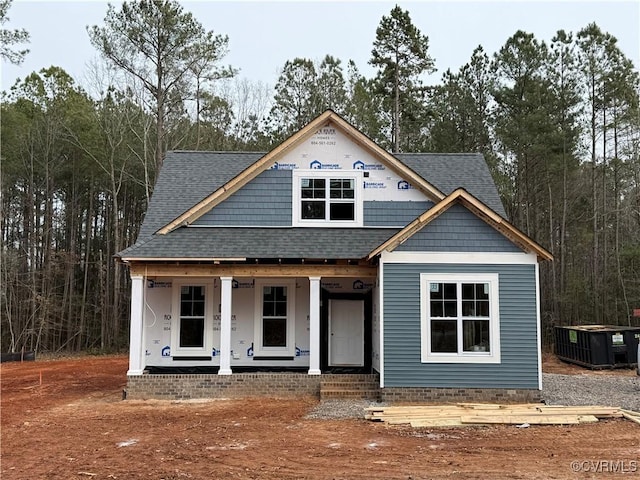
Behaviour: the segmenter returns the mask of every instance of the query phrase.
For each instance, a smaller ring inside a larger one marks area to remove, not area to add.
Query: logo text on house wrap
[[[369,290],[374,287],[373,283],[366,283],[361,280],[358,279],[353,282],[352,286],[353,290]]]
[[[311,162],[309,168],[312,169],[327,169],[334,170],[341,169],[340,165],[336,163],[323,163],[319,160],[316,159]]]
[[[272,165],[271,169],[276,170],[293,170],[298,168],[298,165],[294,163],[286,163],[276,162]]]
[[[232,287],[233,289],[244,288],[254,288],[255,284],[255,280],[248,281],[244,282],[241,282],[233,278],[232,283]]]
[[[354,170],[385,170],[385,166],[381,164],[367,164],[361,160],[356,160],[358,161],[354,162],[352,166]]]

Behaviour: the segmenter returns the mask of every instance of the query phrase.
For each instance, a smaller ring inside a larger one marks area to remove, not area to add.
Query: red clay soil
[[[586,374],[591,375],[611,375],[637,377],[636,368],[597,369],[590,369],[570,363],[559,360],[553,353],[543,353],[543,371],[546,373],[550,373],[570,375],[582,375]]]
[[[529,428],[502,426],[434,429],[412,429],[359,420],[307,420],[304,415],[318,402],[314,399],[281,400],[260,398],[201,402],[121,401],[127,366],[126,357],[84,357],[71,359],[2,364],[1,433],[1,476],[2,480],[25,479],[423,479],[461,478],[470,479],[493,479],[638,478],[640,470],[640,425],[624,420],[610,420],[581,426],[533,426]]]

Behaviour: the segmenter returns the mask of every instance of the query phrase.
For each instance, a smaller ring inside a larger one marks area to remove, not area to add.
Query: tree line
[[[591,23],[577,32],[558,31],[548,42],[522,30],[514,33],[497,52],[489,53],[480,44],[461,68],[444,72],[436,84],[426,84],[438,63],[429,53],[429,39],[411,22],[410,13],[397,6],[380,19],[369,60],[376,73],[369,79],[360,73],[356,64],[327,55],[321,59],[295,58],[284,63],[275,87],[239,78],[237,69],[222,62],[228,51],[228,37],[204,29],[201,23],[175,0],[144,0],[108,7],[103,24],[87,28],[88,38],[102,58],[87,70],[91,80],[81,87],[59,66],[35,71],[2,93],[0,314],[2,351],[33,349],[42,351],[113,350],[127,347],[129,284],[126,268],[112,260],[115,253],[134,243],[167,149],[268,151],[329,107],[391,152],[479,152],[485,155],[511,222],[551,251],[556,261],[541,264],[541,304],[546,341],[553,325],[589,323],[629,324],[633,307],[640,308],[640,86],[638,70],[619,48],[615,37]],[[26,31],[0,29],[2,60],[19,63],[28,52],[19,47],[29,39]],[[0,26],[5,24],[11,0],[0,0]]]

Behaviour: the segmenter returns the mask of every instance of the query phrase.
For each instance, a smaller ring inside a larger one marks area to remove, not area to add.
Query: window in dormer
[[[341,224],[348,224],[357,226],[361,224],[362,201],[360,192],[361,180],[359,172],[344,172],[340,171],[328,172],[294,172],[294,213],[293,224],[300,226],[335,226]]]

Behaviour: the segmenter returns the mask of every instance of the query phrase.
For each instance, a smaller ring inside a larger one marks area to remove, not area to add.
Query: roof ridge
[[[230,150],[169,150],[165,153],[192,154],[265,154],[269,151],[249,150],[236,151]],[[483,156],[483,154],[479,152],[402,152],[392,153],[395,156],[402,155],[407,156],[409,155],[416,156]]]
[[[264,154],[268,152],[262,151],[242,151],[220,150],[167,150],[166,154],[172,153],[187,154]]]
[[[392,154],[395,156],[402,155],[412,155],[418,156],[416,155],[425,156],[425,155],[432,156],[483,156],[483,154],[479,152],[461,152],[457,153],[451,152],[440,153],[436,152],[400,152]]]

